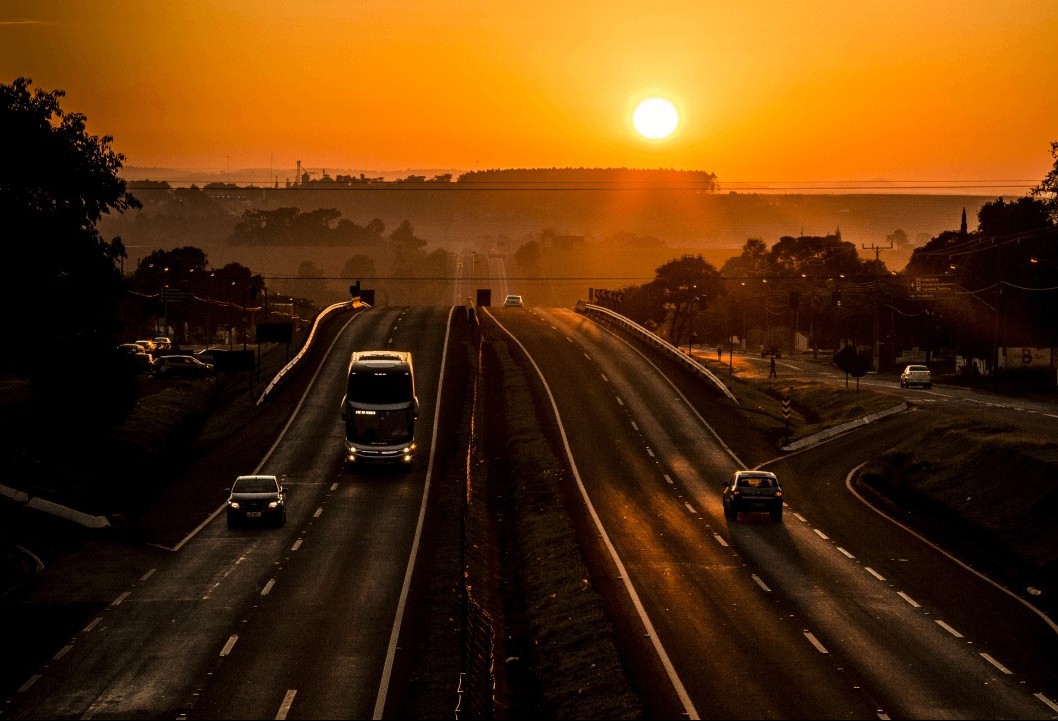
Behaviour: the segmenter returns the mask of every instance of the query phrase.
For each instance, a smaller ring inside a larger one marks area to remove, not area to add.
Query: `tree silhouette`
[[[842,371],[846,373],[846,387],[848,384],[848,376],[854,377],[857,382],[856,386],[857,392],[859,389],[859,379],[866,374],[871,364],[871,359],[864,355],[859,354],[853,346],[847,344],[834,354],[833,359],[835,363]]]
[[[1055,162],[1040,184],[1032,189],[1032,195],[1041,197],[1049,210],[1051,219],[1054,223],[1058,224],[1058,141],[1052,141],[1050,148],[1050,153]]]
[[[110,369],[119,366],[104,357],[113,350],[120,327],[119,302],[125,292],[118,263],[126,254],[119,236],[106,242],[95,227],[104,215],[141,206],[117,176],[125,157],[111,150],[112,137],[87,134],[84,114],[63,112],[59,103],[64,91],[30,90],[31,80],[21,76],[9,85],[0,85],[0,142],[5,165],[0,180],[0,220],[6,240],[6,266],[19,275],[19,283],[5,283],[2,291],[9,324],[4,330],[9,340],[0,356],[0,368],[29,377],[34,391],[70,392],[70,353],[78,352],[77,374],[94,381],[83,386],[106,389]],[[88,402],[80,397],[76,406]]]

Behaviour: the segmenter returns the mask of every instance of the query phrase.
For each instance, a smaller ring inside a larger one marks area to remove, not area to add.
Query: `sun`
[[[676,129],[680,120],[679,114],[674,104],[666,99],[658,97],[651,97],[643,100],[637,105],[634,111],[632,120],[636,131],[646,139],[659,140],[669,137]]]

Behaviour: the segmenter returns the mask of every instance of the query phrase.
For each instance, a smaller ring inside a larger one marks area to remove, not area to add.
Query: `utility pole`
[[[874,307],[873,330],[872,370],[878,373],[879,367],[879,290],[878,281],[879,255],[882,250],[894,248],[892,242],[887,246],[869,245],[861,245],[862,249],[873,250],[875,254],[874,277]]]

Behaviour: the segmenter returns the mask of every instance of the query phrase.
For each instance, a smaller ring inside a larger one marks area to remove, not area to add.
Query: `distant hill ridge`
[[[858,248],[882,247],[881,259],[892,269],[901,270],[914,249],[944,231],[958,229],[964,209],[973,226],[979,208],[997,196],[881,193],[785,193],[725,192],[713,172],[661,169],[599,168],[527,168],[472,171],[460,175],[408,176],[390,182],[368,177],[355,185],[310,182],[294,186],[227,183],[174,187],[164,180],[128,180],[130,191],[145,204],[143,209],[105,219],[103,233],[122,236],[130,252],[130,262],[156,248],[169,249],[186,245],[207,248],[214,262],[244,252],[232,247],[235,227],[249,212],[293,208],[305,213],[333,208],[333,225],[346,222],[365,227],[379,220],[387,235],[407,220],[416,236],[427,242],[427,249],[504,248],[511,252],[546,231],[563,236],[579,236],[589,243],[604,243],[618,254],[630,243],[640,247],[658,245],[672,249],[673,257],[685,252],[702,252],[713,261],[736,255],[748,239],[760,239],[770,246],[785,236],[838,234]],[[900,240],[888,248],[890,236]]]

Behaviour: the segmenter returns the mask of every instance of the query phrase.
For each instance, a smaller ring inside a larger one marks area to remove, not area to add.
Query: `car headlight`
[[[240,507],[238,502],[233,500],[229,500],[228,503],[230,509],[236,510]]]
[[[281,505],[282,501],[278,500],[269,501],[268,508],[273,509],[277,508]]]

